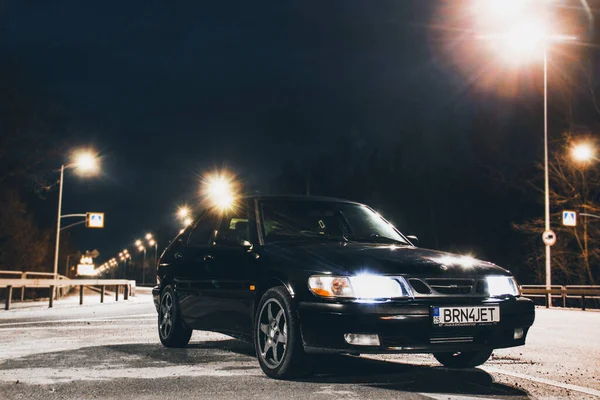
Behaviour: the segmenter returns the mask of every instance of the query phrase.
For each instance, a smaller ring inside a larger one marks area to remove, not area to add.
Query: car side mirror
[[[241,246],[242,244],[242,248],[248,252],[252,251],[253,249],[253,244],[246,240],[243,240]]]
[[[419,240],[417,236],[413,235],[407,235],[406,238],[410,240],[410,241],[413,245],[418,246],[419,242]]]

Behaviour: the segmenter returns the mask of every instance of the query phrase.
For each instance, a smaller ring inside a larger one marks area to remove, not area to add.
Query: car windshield
[[[358,204],[327,201],[283,200],[263,200],[262,205],[262,219],[263,235],[266,243],[294,240],[328,240],[399,244],[408,245],[406,239],[390,224],[368,207]]]

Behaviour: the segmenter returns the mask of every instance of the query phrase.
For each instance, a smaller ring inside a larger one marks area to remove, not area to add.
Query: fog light
[[[344,336],[346,342],[353,345],[362,346],[380,346],[380,342],[379,338],[377,334],[361,334],[345,333]]]
[[[514,331],[514,340],[518,340],[523,338],[524,332],[523,328],[515,328]]]

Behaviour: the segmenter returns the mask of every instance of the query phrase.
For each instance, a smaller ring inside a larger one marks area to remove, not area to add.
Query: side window
[[[200,218],[197,222],[196,225],[192,231],[188,241],[188,246],[207,246],[212,238],[218,222],[218,219],[216,215],[212,213],[206,212]]]
[[[245,241],[250,241],[249,229],[248,210],[246,206],[244,205],[233,211],[225,213],[221,216],[220,222],[216,232],[215,245],[234,246],[239,246]]]

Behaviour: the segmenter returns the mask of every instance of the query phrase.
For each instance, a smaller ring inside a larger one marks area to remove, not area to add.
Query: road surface
[[[492,359],[481,368],[459,371],[442,368],[430,355],[395,355],[364,357],[345,356],[324,358],[315,367],[316,375],[299,381],[275,381],[264,376],[253,354],[253,347],[218,334],[195,331],[190,345],[184,349],[169,349],[162,347],[157,337],[156,314],[149,293],[141,289],[135,297],[117,302],[108,295],[105,304],[98,304],[98,294],[86,294],[84,307],[68,299],[58,302],[53,310],[44,305],[31,305],[0,312],[0,399],[181,399],[185,398],[236,399],[383,399],[396,398],[419,399],[545,399],[566,398],[583,399],[600,398],[600,312],[588,311],[537,309],[536,322],[524,347],[496,351]]]

